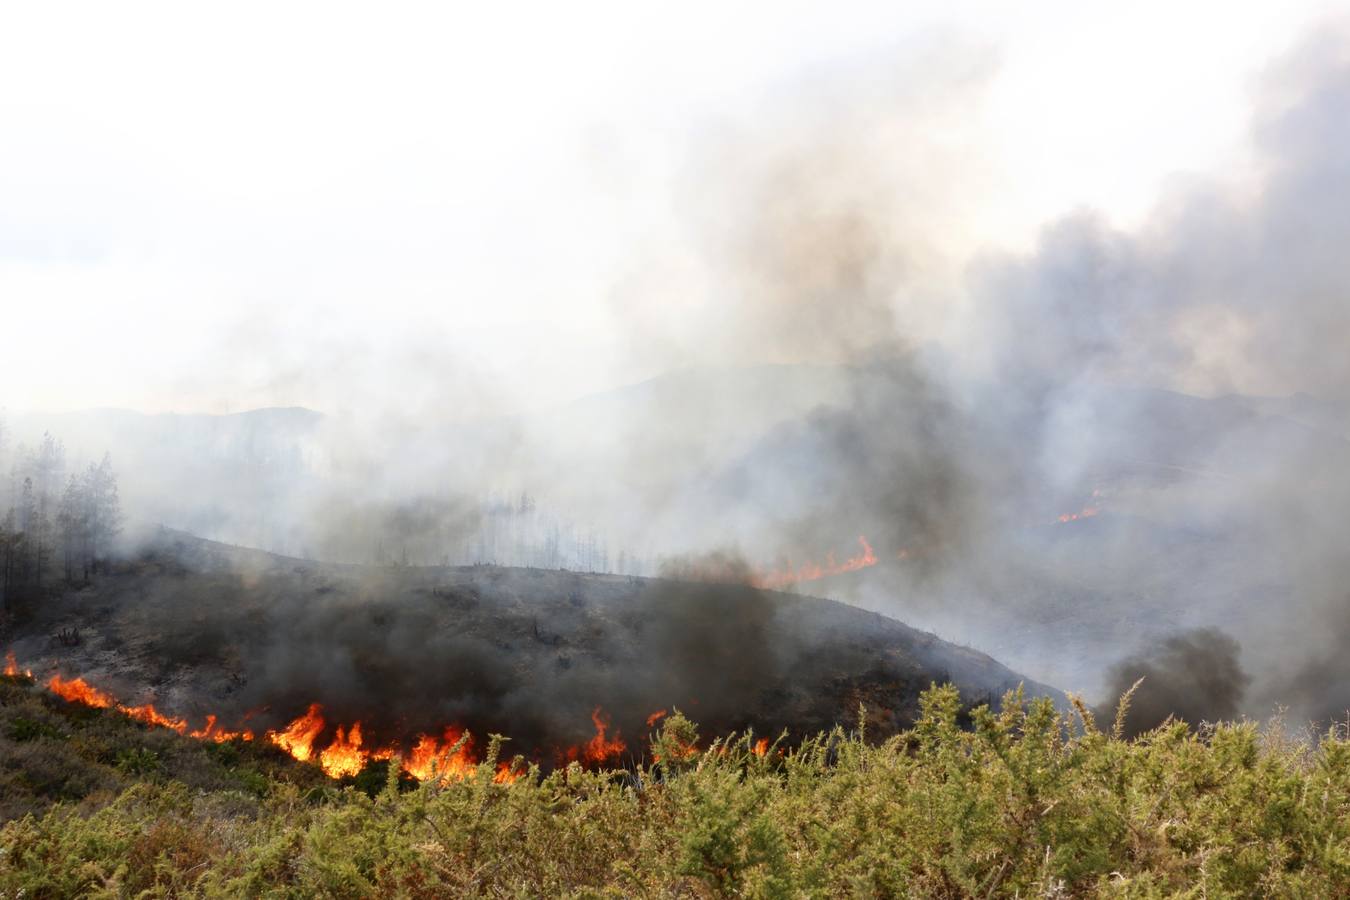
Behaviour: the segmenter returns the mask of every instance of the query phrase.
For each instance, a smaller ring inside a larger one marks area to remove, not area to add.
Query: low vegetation
[[[69,706],[19,678],[0,685],[0,744],[8,821],[0,832],[0,896],[329,896],[342,897],[563,896],[806,897],[1345,896],[1350,880],[1350,744],[1342,731],[1294,742],[1279,725],[1227,724],[1194,732],[1177,722],[1127,741],[1110,726],[1098,729],[1086,707],[1063,715],[1047,701],[1008,696],[1000,709],[963,710],[954,688],[929,690],[917,726],[879,745],[840,728],[796,746],[764,745],[752,734],[706,744],[684,716],[670,715],[652,741],[653,764],[620,771],[537,770],[511,784],[493,783],[495,763],[509,745],[494,739],[480,777],[417,785],[398,778],[396,766],[371,767],[360,784],[327,782],[313,767],[290,762],[263,746],[200,743],[144,727],[111,712]]]

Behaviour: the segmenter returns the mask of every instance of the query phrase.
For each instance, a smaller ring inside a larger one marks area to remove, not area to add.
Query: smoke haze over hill
[[[682,146],[670,192],[620,249],[604,298],[579,319],[607,334],[606,351],[578,365],[609,386],[639,372],[663,374],[566,403],[549,401],[549,366],[524,364],[572,339],[565,331],[512,350],[512,375],[409,321],[387,345],[326,334],[324,321],[276,308],[233,330],[212,351],[248,366],[271,395],[321,382],[334,404],[322,413],[282,408],[226,417],[15,412],[4,467],[48,429],[85,457],[111,447],[131,513],[217,539],[340,563],[501,563],[653,574],[672,564],[714,558],[744,574],[733,593],[808,563],[841,573],[800,585],[967,641],[1037,679],[1107,699],[1142,674],[1139,718],[1260,716],[1285,703],[1294,715],[1325,720],[1350,707],[1350,566],[1342,549],[1350,504],[1350,262],[1350,35],[1327,26],[1261,74],[1250,117],[1250,171],[1177,178],[1135,224],[1083,209],[1049,222],[1027,249],[977,248],[962,226],[981,205],[997,205],[972,113],[998,93],[999,52],[984,42],[942,34],[811,70],[775,90],[731,99]],[[692,658],[700,654],[729,679],[740,665],[770,666],[730,623],[692,638],[671,624],[664,649],[696,694],[716,693]],[[262,664],[274,682],[333,681],[317,650],[287,648]],[[461,647],[434,649],[460,661],[502,710],[516,702]],[[508,229],[494,227],[496,264],[515,285],[530,259],[512,257]],[[492,285],[475,279],[468,309],[496,321]],[[840,567],[862,539],[875,558],[863,568]],[[320,333],[293,357],[285,336],[308,329]],[[337,624],[304,619],[301,633],[325,637]]]

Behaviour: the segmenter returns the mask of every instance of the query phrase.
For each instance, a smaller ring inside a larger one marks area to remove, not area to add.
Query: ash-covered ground
[[[955,682],[969,702],[994,701],[1025,680],[991,658],[878,615],[824,599],[725,584],[503,567],[381,567],[322,564],[232,547],[166,531],[159,541],[90,586],[48,601],[11,632],[9,644],[40,680],[55,672],[83,677],[127,703],[154,703],[161,712],[198,722],[209,713],[259,729],[279,727],[318,701],[330,723],[361,721],[370,745],[403,742],[452,724],[513,738],[509,749],[547,762],[559,748],[583,742],[595,733],[590,713],[600,706],[635,756],[643,752],[648,716],[661,709],[684,711],[709,736],[750,728],[763,735],[814,733],[838,723],[855,724],[862,704],[872,733],[881,738],[914,721],[919,693],[933,682]],[[1027,681],[1028,694],[1060,697],[1051,687]]]

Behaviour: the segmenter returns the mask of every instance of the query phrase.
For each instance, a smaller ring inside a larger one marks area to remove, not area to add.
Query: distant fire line
[[[799,583],[816,581],[823,578],[863,569],[877,564],[878,560],[866,537],[861,535],[857,538],[862,551],[840,563],[836,563],[833,553],[828,553],[825,564],[807,563],[795,569],[790,563],[783,569],[769,572],[758,572],[753,576],[752,585],[762,589],[775,589]]]

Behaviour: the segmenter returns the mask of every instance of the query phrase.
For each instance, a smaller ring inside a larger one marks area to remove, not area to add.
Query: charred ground
[[[381,567],[333,565],[288,558],[165,532],[157,542],[89,586],[49,599],[11,629],[8,643],[40,680],[53,672],[82,676],[131,703],[153,702],[162,712],[198,721],[210,713],[260,729],[280,726],[317,701],[331,723],[360,721],[374,742],[398,742],[457,723],[480,735],[495,731],[512,737],[512,750],[547,763],[561,749],[592,735],[591,712],[601,707],[636,755],[643,753],[648,716],[661,709],[685,709],[710,735],[751,728],[762,734],[808,735],[855,717],[862,703],[873,734],[887,736],[915,721],[919,693],[933,682],[954,682],[973,703],[996,699],[1025,680],[983,654],[948,643],[885,617],[824,599],[723,584],[501,567]],[[1057,694],[1047,687],[1027,682],[1029,694]]]

